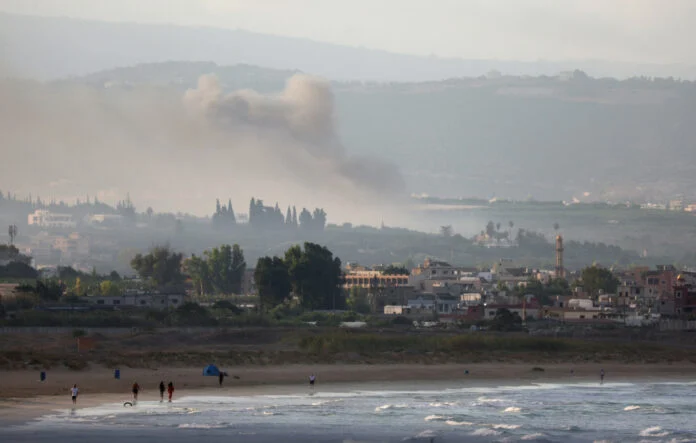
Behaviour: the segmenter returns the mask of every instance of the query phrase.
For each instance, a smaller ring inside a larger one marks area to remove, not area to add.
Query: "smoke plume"
[[[375,158],[359,158],[348,155],[337,136],[334,99],[328,82],[302,75],[291,77],[282,93],[264,96],[248,89],[226,94],[215,75],[200,77],[197,87],[183,93],[170,88],[143,86],[94,87],[77,82],[66,82],[46,84],[12,80],[0,81],[0,131],[3,135],[0,169],[0,189],[41,196],[44,200],[98,193],[111,196],[128,192],[140,207],[151,205],[157,210],[184,211],[200,214],[210,213],[215,198],[232,198],[236,205],[245,204],[252,195],[270,202],[325,207],[331,220],[377,223],[385,204],[396,201],[403,195],[403,179],[395,166]]]

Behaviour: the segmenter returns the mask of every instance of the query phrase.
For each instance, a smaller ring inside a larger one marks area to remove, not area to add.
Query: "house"
[[[520,318],[525,319],[539,319],[541,311],[539,305],[535,303],[533,304],[488,304],[484,305],[484,318],[489,320],[494,318],[499,309],[506,309],[512,313],[519,315]]]
[[[696,314],[696,275],[683,273],[678,276],[676,285],[674,287],[674,295],[673,299],[674,305],[674,316],[683,317],[690,317]]]
[[[89,303],[98,306],[122,308],[137,308],[164,309],[176,308],[184,302],[185,296],[180,294],[126,294],[119,296],[100,296],[88,297]]]
[[[54,213],[50,211],[42,209],[38,209],[28,215],[28,224],[31,226],[37,226],[43,228],[68,229],[72,229],[76,227],[76,224],[71,214],[66,214]]]

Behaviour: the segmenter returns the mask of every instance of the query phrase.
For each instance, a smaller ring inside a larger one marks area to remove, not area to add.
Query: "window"
[[[146,304],[146,300],[141,300],[140,303],[141,305],[145,305]]]
[[[105,301],[104,303],[104,300],[97,300],[97,304],[100,305],[104,305]]]
[[[172,304],[177,304],[178,302],[178,300],[177,299],[173,299],[172,302]]]
[[[119,305],[120,304],[120,300],[113,300],[113,304],[115,305]]]

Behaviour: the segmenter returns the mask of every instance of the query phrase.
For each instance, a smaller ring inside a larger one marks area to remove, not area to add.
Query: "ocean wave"
[[[375,408],[375,412],[380,412],[388,410],[399,409],[405,409],[409,407],[408,405],[403,404],[395,405],[388,404],[380,406],[379,406]]]
[[[475,423],[464,421],[459,421],[451,420],[452,419],[445,421],[446,424],[450,426],[473,426],[474,424]]]
[[[432,407],[447,407],[459,405],[458,404],[457,402],[435,402],[433,403],[429,403],[429,406]]]
[[[452,417],[448,417],[439,415],[430,415],[424,418],[425,421],[439,421],[450,420],[451,418]]]
[[[183,423],[185,424],[180,424],[176,427],[182,429],[219,429],[227,427],[224,425],[216,424],[218,425],[208,424],[197,424],[193,423],[191,424]]]
[[[640,431],[639,436],[644,437],[664,437],[670,434],[670,432],[663,430],[661,427],[657,426],[653,426]]]
[[[493,424],[489,426],[495,429],[514,430],[520,428],[521,426],[522,425],[508,424]]]
[[[505,413],[513,413],[520,412],[521,410],[521,408],[517,407],[509,407],[502,411]]]
[[[509,400],[494,398],[488,398],[483,396],[477,398],[477,402],[488,403],[500,403],[508,401]]]
[[[631,406],[627,406],[622,410],[627,411],[632,411],[636,410],[641,409],[641,407],[637,405],[629,405]]]
[[[475,436],[497,436],[502,434],[502,432],[488,428],[479,428],[472,432],[470,435]]]

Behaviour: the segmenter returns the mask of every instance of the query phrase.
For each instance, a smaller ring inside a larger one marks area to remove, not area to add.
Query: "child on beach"
[[[168,390],[167,388],[168,394],[168,401],[171,402],[172,402],[172,398],[174,390],[174,387],[172,382],[170,381],[168,385]]]
[[[71,393],[72,401],[73,405],[75,405],[79,390],[76,384],[74,384],[74,385],[71,389]]]
[[[160,402],[163,402],[165,389],[165,385],[163,381],[161,381],[159,385],[160,399],[161,399]]]

